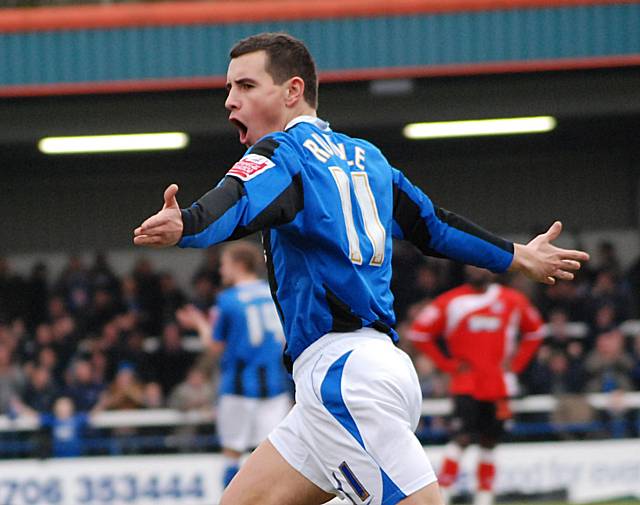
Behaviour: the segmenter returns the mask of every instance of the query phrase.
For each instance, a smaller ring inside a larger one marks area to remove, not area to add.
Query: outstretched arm
[[[409,240],[427,255],[441,256],[487,269],[499,273],[509,270],[521,272],[532,279],[542,283],[553,284],[556,279],[571,280],[583,261],[587,261],[589,257],[587,253],[581,251],[561,249],[550,243],[559,236],[562,229],[561,222],[555,222],[547,232],[536,237],[527,244],[514,244],[494,235],[462,217],[433,205],[430,199],[420,190],[412,184],[398,171],[394,169],[394,237]]]
[[[218,185],[203,195],[189,207],[180,209],[175,198],[178,187],[174,183],[165,190],[164,205],[160,211],[146,220],[134,232],[134,244],[143,246],[164,247],[175,245],[182,247],[207,247],[225,241],[237,239],[258,231],[290,222],[303,207],[302,179],[300,175],[299,153],[282,138],[275,134],[256,143],[228,172]]]
[[[509,270],[521,272],[533,280],[547,284],[554,284],[556,279],[565,280],[573,280],[575,271],[580,268],[582,262],[589,261],[589,255],[582,251],[564,249],[554,246],[551,242],[559,236],[562,230],[562,223],[556,220],[546,232],[537,236],[527,244],[514,244],[514,256]]]

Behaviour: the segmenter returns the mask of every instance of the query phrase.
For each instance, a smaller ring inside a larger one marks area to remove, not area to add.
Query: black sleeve
[[[231,208],[242,198],[244,191],[242,184],[237,179],[230,177],[225,177],[220,185],[206,193],[189,208],[181,210],[183,223],[184,227],[183,232],[183,236],[194,235],[204,230],[214,222],[218,220],[223,214]]]
[[[467,219],[443,208],[435,206],[435,214],[440,220],[457,229],[479,238],[496,246],[501,249],[510,253],[514,253],[514,248],[513,243],[502,238],[490,232],[482,227]]]

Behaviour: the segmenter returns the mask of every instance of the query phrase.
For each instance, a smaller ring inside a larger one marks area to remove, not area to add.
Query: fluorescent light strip
[[[496,119],[418,123],[407,124],[403,130],[403,135],[409,139],[420,139],[477,136],[522,134],[529,133],[542,133],[552,131],[556,126],[557,122],[555,118],[550,116],[540,116],[536,117],[527,117]]]
[[[161,150],[172,150],[185,148],[190,143],[187,133],[177,132],[134,134],[62,137],[49,137],[41,139],[38,144],[39,150],[46,154],[61,154],[86,153],[136,151]]]

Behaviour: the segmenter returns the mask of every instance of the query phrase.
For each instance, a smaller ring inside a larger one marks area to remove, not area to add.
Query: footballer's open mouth
[[[240,142],[243,144],[246,144],[248,129],[246,125],[237,119],[235,118],[230,118],[229,120],[238,130],[240,138]]]

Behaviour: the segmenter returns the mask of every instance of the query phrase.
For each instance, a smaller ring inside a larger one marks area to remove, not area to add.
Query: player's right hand
[[[182,235],[183,227],[182,215],[176,198],[176,194],[179,188],[176,184],[172,184],[166,188],[164,195],[164,203],[162,208],[159,212],[145,220],[139,227],[134,230],[134,237],[133,241],[135,245],[154,247],[166,247],[174,245],[179,241]]]

